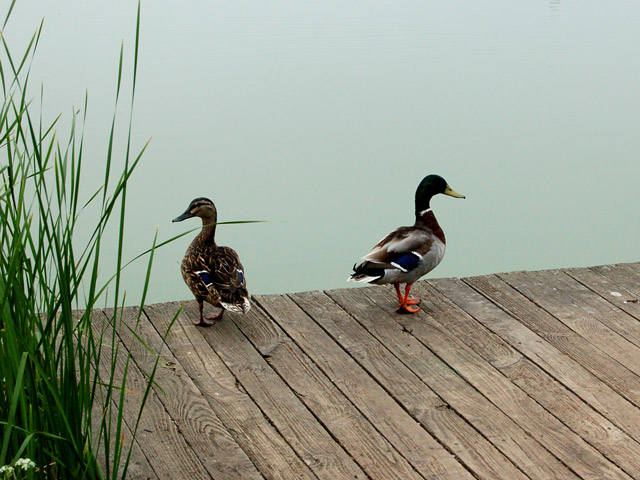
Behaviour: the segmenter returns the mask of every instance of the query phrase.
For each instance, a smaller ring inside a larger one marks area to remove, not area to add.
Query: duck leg
[[[225,310],[221,308],[219,313],[215,314],[213,313],[209,313],[203,317],[206,319],[209,320],[221,320],[223,316]]]
[[[400,285],[399,283],[395,283],[393,284],[398,298],[399,303],[402,304],[404,299],[404,298],[400,290]]]
[[[407,305],[416,305],[420,304],[421,300],[420,298],[410,297],[409,296],[410,291],[412,287],[412,284],[407,284],[405,290],[405,296],[404,300]]]
[[[410,305],[418,305],[422,301],[418,298],[409,297],[410,292],[412,284],[406,284],[404,296],[401,293],[399,284],[394,284],[400,303],[395,312],[402,313],[416,313],[421,309],[418,307],[413,307]]]
[[[214,324],[214,320],[221,319],[223,314],[224,310],[221,310],[219,314],[216,315],[212,314],[203,315],[203,301],[199,301],[199,321],[197,322],[193,321],[192,323],[197,326],[210,326]]]

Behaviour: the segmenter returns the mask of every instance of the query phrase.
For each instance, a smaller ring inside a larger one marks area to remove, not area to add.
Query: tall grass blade
[[[124,254],[127,185],[147,145],[135,157],[131,154],[133,111],[139,49],[141,7],[138,3],[135,46],[133,56],[132,102],[129,115],[124,166],[117,176],[113,169],[118,124],[117,112],[124,76],[125,50],[122,46],[119,59],[114,111],[105,158],[96,161],[105,164],[104,184],[92,189],[88,199],[83,198],[85,151],[84,134],[89,102],[86,93],[83,109],[72,112],[68,126],[61,125],[62,115],[48,123],[43,120],[44,88],[40,88],[40,103],[30,100],[29,75],[44,23],[36,31],[22,54],[14,57],[4,35],[0,35],[0,73],[4,96],[0,111],[0,233],[0,373],[4,386],[0,391],[0,465],[14,462],[21,455],[29,457],[40,467],[47,466],[47,478],[125,479],[132,447],[123,443],[125,429],[129,428],[123,419],[128,366],[131,359],[126,351],[120,351],[117,324],[126,293],[121,291],[122,270],[126,264]],[[111,226],[117,225],[118,256],[114,274],[101,275],[103,242],[111,240]],[[99,302],[107,300],[106,291],[115,278],[112,294],[114,313],[112,325],[97,332],[92,328]],[[76,239],[81,219],[88,210],[95,220],[86,243],[79,245]],[[149,250],[146,276],[140,305],[144,304],[148,289],[154,252],[159,247],[157,231]],[[124,355],[126,364],[123,376],[115,377],[115,367]],[[132,428],[134,436],[148,392],[138,407],[138,415]],[[16,3],[11,1],[5,19],[6,24]],[[68,136],[58,134],[63,129],[69,129]],[[155,370],[147,373],[151,384]]]

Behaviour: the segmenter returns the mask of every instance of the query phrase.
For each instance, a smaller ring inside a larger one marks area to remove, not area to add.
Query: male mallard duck
[[[412,305],[418,305],[421,299],[409,297],[412,284],[418,279],[435,268],[443,258],[445,251],[445,237],[429,205],[431,199],[434,195],[442,193],[457,198],[465,198],[464,196],[452,190],[444,179],[437,175],[429,175],[422,180],[417,189],[415,196],[415,224],[410,227],[400,227],[387,235],[363,258],[361,263],[354,267],[354,272],[347,280],[376,284],[393,284],[400,303],[396,311],[400,313],[416,313],[420,308]],[[404,297],[400,292],[400,283],[406,283]]]
[[[225,310],[245,313],[249,311],[250,305],[243,267],[237,254],[231,247],[217,246],[214,239],[217,219],[217,211],[213,202],[206,198],[195,198],[184,213],[172,221],[179,222],[192,217],[201,217],[203,226],[201,232],[196,236],[187,250],[181,265],[183,279],[194,295],[199,305],[200,318],[196,325],[209,326],[213,324],[212,320],[221,319]],[[209,314],[203,316],[203,301],[221,309],[218,314]]]

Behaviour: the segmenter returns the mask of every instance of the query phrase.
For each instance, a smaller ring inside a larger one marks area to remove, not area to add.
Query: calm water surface
[[[170,223],[197,196],[208,196],[217,204],[220,220],[264,219],[269,223],[218,227],[217,242],[235,247],[244,262],[252,294],[343,287],[352,265],[392,228],[413,222],[413,196],[418,182],[428,173],[440,173],[466,200],[437,196],[431,204],[447,236],[448,251],[433,276],[463,276],[511,270],[577,266],[640,260],[637,250],[640,159],[640,11],[636,1],[530,2],[457,0],[448,2],[422,1],[331,2],[257,1],[212,2],[184,5],[167,1],[143,2],[139,69],[134,111],[134,149],[153,138],[129,189],[126,252],[130,258],[150,246],[156,229],[163,240],[196,225]],[[61,111],[68,125],[71,109],[81,107],[88,88],[89,112],[86,128],[87,185],[100,185],[114,100],[118,55],[123,38],[129,74],[134,37],[136,5],[132,2],[71,2],[19,1],[5,35],[17,52],[44,16],[45,24],[31,79],[34,98],[43,82],[45,112],[52,117]],[[149,302],[190,298],[179,275],[179,262],[191,238],[184,238],[156,253]],[[131,304],[138,297],[145,267],[142,262],[129,269],[125,283]],[[128,100],[124,95],[119,134],[124,146]],[[105,271],[114,262],[115,246],[106,252]]]

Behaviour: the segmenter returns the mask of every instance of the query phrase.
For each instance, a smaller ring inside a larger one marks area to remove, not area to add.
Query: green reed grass
[[[116,375],[116,357],[121,354],[116,328],[119,320],[116,314],[99,330],[91,327],[94,309],[108,302],[116,312],[123,303],[120,283],[123,267],[123,250],[127,185],[144,149],[135,158],[131,154],[131,116],[122,171],[113,172],[116,117],[115,112],[104,159],[91,158],[92,164],[105,163],[104,184],[93,190],[82,184],[82,171],[85,155],[82,130],[87,111],[87,101],[82,110],[73,114],[68,137],[61,139],[56,136],[61,117],[48,124],[42,120],[42,106],[28,96],[29,73],[42,28],[41,24],[24,53],[18,57],[13,56],[6,39],[1,37],[0,79],[4,96],[0,111],[0,367],[0,466],[13,464],[21,457],[32,459],[38,468],[27,473],[25,478],[47,478],[64,479],[125,478],[130,456],[130,442],[125,446],[125,429],[130,428],[135,433],[137,422],[126,426],[120,406],[125,402],[128,358],[123,373]],[[103,243],[112,241],[109,226],[117,229],[118,254],[113,276],[106,281],[102,280],[100,256]],[[87,243],[80,246],[74,236],[85,217],[95,220]],[[130,97],[135,97],[140,13],[139,6]],[[140,306],[145,302],[156,240],[147,252],[149,260]],[[116,108],[122,87],[124,52],[121,48],[117,79]],[[153,380],[153,372],[147,372],[150,381],[139,406],[138,420]]]

